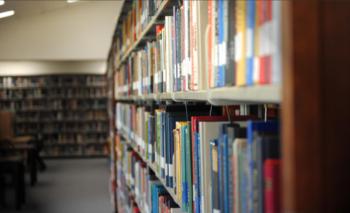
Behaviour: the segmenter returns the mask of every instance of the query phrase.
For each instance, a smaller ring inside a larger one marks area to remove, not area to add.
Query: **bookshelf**
[[[172,12],[178,1],[148,1],[158,5],[148,19],[142,17],[142,23],[146,26],[133,35],[133,27],[138,31],[137,24],[128,26],[131,32],[121,32],[126,29],[124,24],[137,1],[125,1],[115,32],[109,57],[110,70],[114,75],[114,95],[116,104],[130,105],[130,110],[144,107],[152,116],[156,109],[177,104],[194,104],[199,107],[205,105],[220,106],[239,105],[240,109],[247,108],[250,112],[252,106],[257,105],[260,110],[272,105],[281,110],[277,117],[280,123],[281,169],[281,192],[282,196],[280,212],[319,212],[349,209],[344,195],[349,193],[342,184],[350,178],[349,172],[341,168],[346,168],[350,159],[344,148],[349,146],[346,141],[350,102],[345,91],[350,91],[349,85],[345,79],[350,79],[348,69],[350,61],[346,59],[350,45],[346,36],[350,33],[346,23],[349,18],[350,3],[342,1],[281,1],[280,7],[281,15],[279,32],[281,41],[280,56],[281,66],[279,70],[281,77],[280,82],[248,85],[224,85],[214,89],[208,76],[200,74],[211,72],[204,66],[185,68],[185,75],[199,69],[199,84],[197,89],[193,90],[181,84],[180,88],[161,86],[167,84],[169,79],[177,84],[176,79],[167,78],[169,68],[161,64],[159,70],[155,69],[154,73],[146,75],[133,75],[139,72],[143,73],[142,58],[147,51],[149,43],[156,42],[155,45],[164,45],[162,31],[167,31],[168,16],[177,16]],[[136,160],[145,163],[148,171],[158,179],[173,202],[184,212],[184,205],[158,172],[156,167],[145,155],[137,141],[132,138],[115,124],[115,135],[133,151]],[[132,193],[129,205],[139,207],[141,212],[152,212],[144,209],[139,195],[133,194],[134,189],[131,185],[128,190]],[[116,157],[111,160],[115,163],[115,171],[126,166],[119,164],[120,158]],[[116,209],[129,206],[124,202],[116,199]],[[161,57],[157,60],[170,64],[175,62]],[[131,125],[133,131],[139,131],[139,127]],[[123,192],[117,193],[121,183],[116,188],[116,197]],[[157,79],[159,75],[167,76],[161,80]],[[115,120],[122,115],[115,113]],[[117,182],[120,174],[114,174]],[[153,83],[149,84],[149,78],[153,78]],[[129,40],[125,40],[125,35],[129,35]],[[199,38],[199,47],[203,46]],[[198,52],[207,52],[207,48]],[[136,111],[129,115],[138,115]],[[158,30],[163,23],[163,30]],[[206,60],[203,64],[210,65]],[[243,72],[249,72],[246,67]],[[117,141],[113,146],[118,146]],[[184,1],[180,1],[183,7]]]
[[[7,110],[15,112],[15,131],[16,135],[33,135],[44,140],[44,148],[42,154],[45,157],[85,157],[102,156],[106,155],[106,144],[108,135],[109,127],[107,111],[107,90],[106,77],[99,75],[49,75],[45,76],[4,76],[0,77],[0,106],[1,110]]]

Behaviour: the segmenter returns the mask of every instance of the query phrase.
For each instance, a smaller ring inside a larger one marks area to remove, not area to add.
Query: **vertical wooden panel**
[[[282,126],[283,178],[283,204],[284,212],[322,212],[323,207],[322,197],[324,188],[322,186],[322,149],[319,131],[321,126],[320,107],[320,89],[319,48],[319,3],[316,1],[291,1],[291,31],[292,41],[291,64],[289,68],[284,70],[283,94],[282,107]]]
[[[322,47],[321,63],[322,73],[321,78],[322,104],[323,108],[322,112],[323,120],[321,133],[323,141],[324,156],[325,164],[323,165],[325,181],[322,187],[325,189],[324,195],[327,208],[323,211],[332,212],[349,212],[350,207],[348,201],[349,194],[350,166],[349,164],[350,160],[350,141],[349,137],[350,125],[350,21],[350,1],[327,1],[323,2],[321,10],[321,17],[322,23],[321,27],[322,41],[321,47]]]

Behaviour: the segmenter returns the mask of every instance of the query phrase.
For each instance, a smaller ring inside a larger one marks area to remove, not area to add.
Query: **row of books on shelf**
[[[237,109],[229,111],[226,106],[224,112],[221,107],[201,106],[168,106],[161,108],[150,109],[133,105],[117,103],[117,124],[118,132],[137,148],[136,153],[142,157],[136,159],[146,159],[144,163],[149,166],[153,165],[154,171],[164,181],[166,187],[172,189],[175,195],[173,199],[181,201],[181,210],[185,212],[280,212],[280,207],[280,154],[279,125],[275,114],[267,121],[259,120],[257,114],[237,113]],[[127,161],[124,167],[129,165],[128,175],[140,171],[134,168],[135,162]],[[134,181],[130,181],[131,185],[136,183]],[[140,174],[133,176],[138,178]]]
[[[29,105],[13,102],[5,103],[1,103],[0,101],[0,109],[4,110],[23,111],[56,111],[75,110],[79,111],[80,110],[106,110],[107,108],[107,102],[102,102],[96,101],[92,103],[75,104],[69,105],[56,104],[48,102],[45,102],[45,105],[37,104]]]
[[[23,121],[65,121],[63,120],[72,121],[95,121],[97,122],[106,120],[108,117],[107,112],[106,110],[102,111],[103,110],[99,111],[93,111],[71,112],[61,112],[57,111],[49,112],[33,112],[29,113],[17,112],[16,115],[16,120],[20,122]]]
[[[92,145],[88,146],[71,146],[51,147],[44,147],[42,152],[41,155],[48,157],[54,157],[75,156],[105,156],[109,153],[108,152],[107,148],[99,145]]]
[[[43,76],[29,77],[21,76],[15,77],[17,76],[7,77],[0,77],[0,88],[26,88],[31,87],[29,88],[42,87],[49,87],[72,86],[106,86],[106,80],[104,76],[82,76],[84,75],[78,76],[74,75],[72,76]]]
[[[3,98],[53,98],[86,98],[105,97],[107,94],[107,88],[90,88],[74,89],[67,87],[61,87],[63,88],[56,89],[52,89],[42,88],[27,90],[0,90],[0,97]]]
[[[181,212],[179,207],[168,193],[160,181],[153,172],[149,170],[145,162],[143,162],[138,154],[127,145],[127,143],[119,138],[118,147],[118,151],[120,154],[118,157],[118,186],[117,193],[119,194],[126,191],[126,194],[132,193],[132,200],[134,200],[137,205],[133,206],[133,211],[147,213]],[[121,200],[121,202],[118,201],[119,210],[125,208],[125,201]]]
[[[115,58],[116,62],[120,61],[126,51],[128,51],[132,44],[139,39],[143,31],[145,30],[153,16],[161,4],[163,0],[135,0],[131,1],[126,1],[125,4],[131,4],[130,11],[128,11],[123,20],[121,20],[120,28],[116,32],[115,38],[116,40],[114,44],[117,51],[118,49],[118,53]]]
[[[165,16],[164,23],[156,24],[156,35],[155,40],[146,42],[145,47],[132,52],[124,64],[118,68],[115,77],[116,86],[115,93],[120,96],[192,90],[204,90],[215,87],[234,86],[250,86],[258,84],[279,84],[281,77],[281,9],[282,1],[227,1],[223,0],[195,1],[183,0],[174,5],[172,15]]]

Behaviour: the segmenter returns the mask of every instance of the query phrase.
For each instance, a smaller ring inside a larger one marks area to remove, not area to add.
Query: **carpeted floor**
[[[0,212],[9,213],[19,212],[28,213],[113,213],[110,201],[109,186],[109,174],[108,163],[106,159],[65,159],[61,160],[46,160],[48,170],[39,174],[37,185],[33,187],[27,186],[27,202],[21,211],[17,211],[8,209],[0,209]]]

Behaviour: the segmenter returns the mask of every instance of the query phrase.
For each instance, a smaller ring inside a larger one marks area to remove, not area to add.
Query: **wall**
[[[0,76],[14,76],[37,75],[63,74],[104,74],[106,70],[106,62],[103,60],[89,60],[85,61],[0,61]]]

